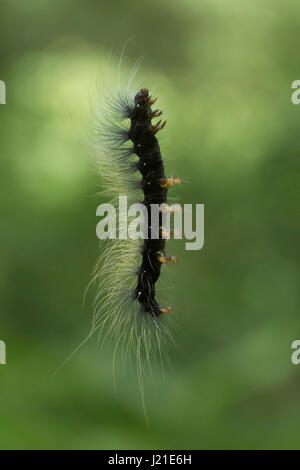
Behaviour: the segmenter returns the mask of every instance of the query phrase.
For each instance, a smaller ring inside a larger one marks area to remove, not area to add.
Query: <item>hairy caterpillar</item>
[[[148,220],[147,237],[141,241],[121,238],[106,241],[94,271],[92,282],[97,281],[98,287],[95,303],[93,322],[89,337],[98,330],[115,339],[115,351],[122,342],[122,349],[128,350],[129,345],[134,344],[138,365],[138,371],[141,376],[143,356],[148,361],[159,352],[160,357],[165,353],[162,338],[170,335],[167,325],[162,320],[163,314],[172,312],[171,307],[161,305],[156,298],[156,284],[160,276],[162,265],[166,265],[168,261],[177,263],[177,256],[168,256],[165,251],[165,244],[170,235],[164,232],[162,213],[159,214],[159,233],[154,239],[151,230],[151,208],[153,204],[162,205],[167,202],[168,188],[181,183],[180,178],[166,177],[159,144],[156,133],[165,127],[166,121],[160,120],[153,125],[152,119],[161,116],[162,112],[151,108],[156,100],[151,97],[148,89],[142,88],[134,93],[130,93],[130,86],[136,71],[132,71],[125,89],[118,85],[116,93],[109,92],[101,95],[102,99],[97,110],[93,138],[93,144],[96,151],[96,162],[105,194],[111,198],[111,202],[116,208],[119,195],[126,195],[130,202],[139,202],[143,193],[143,204],[146,210]],[[138,174],[143,178],[139,181]]]
[[[108,338],[114,343],[113,368],[113,377],[115,382],[115,364],[117,350],[121,348],[124,359],[127,351],[132,350],[136,359],[137,374],[145,415],[147,417],[144,399],[143,378],[146,366],[151,367],[152,360],[159,359],[163,368],[164,359],[168,360],[165,344],[167,339],[174,342],[169,328],[172,316],[164,314],[172,313],[172,308],[159,303],[156,298],[156,285],[161,273],[161,267],[169,262],[177,264],[178,256],[168,256],[165,251],[166,238],[170,238],[171,233],[164,232],[162,212],[159,213],[159,225],[158,236],[153,239],[150,214],[152,205],[163,206],[167,201],[167,189],[181,183],[181,178],[166,177],[159,144],[156,136],[157,132],[164,128],[166,121],[159,120],[156,124],[152,124],[152,119],[160,116],[163,112],[151,109],[156,100],[150,96],[148,89],[142,87],[139,91],[131,92],[132,83],[137,70],[138,61],[131,73],[125,86],[120,85],[120,63],[116,91],[102,88],[94,112],[94,123],[90,139],[90,145],[96,169],[101,181],[101,195],[108,196],[111,205],[118,211],[118,202],[120,195],[126,195],[130,203],[142,202],[146,210],[148,222],[148,237],[142,240],[124,239],[120,237],[101,242],[101,251],[85,295],[91,284],[97,284],[92,325],[87,336],[55,371],[54,376],[94,334],[98,333],[98,341]],[[176,206],[165,205],[165,209],[169,214],[176,211]],[[125,228],[120,224],[120,232]],[[138,180],[138,174],[143,178]]]

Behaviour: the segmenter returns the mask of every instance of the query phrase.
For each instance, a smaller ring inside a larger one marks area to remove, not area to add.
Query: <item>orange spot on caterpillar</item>
[[[160,251],[156,254],[158,254],[158,261],[163,264],[167,264],[168,260],[167,255],[161,251]]]
[[[169,262],[174,262],[172,263],[177,264],[179,260],[179,259],[178,255],[173,256],[169,256],[165,253],[161,251],[159,252],[158,253],[158,258],[159,262],[165,265]]]
[[[173,308],[171,307],[165,307],[160,309],[161,314],[170,313],[174,312],[173,311]]]
[[[160,181],[160,186],[165,189],[167,189],[170,187],[172,187],[178,184],[182,184],[182,181],[180,177],[174,178],[172,174],[169,178],[166,178]]]

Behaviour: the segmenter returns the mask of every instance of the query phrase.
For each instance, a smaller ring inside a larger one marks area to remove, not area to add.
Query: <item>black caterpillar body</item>
[[[132,141],[134,145],[134,152],[140,158],[136,166],[142,175],[141,185],[144,195],[143,203],[147,209],[148,215],[148,239],[144,240],[142,251],[142,262],[138,272],[138,281],[137,286],[134,291],[134,297],[140,304],[143,312],[147,312],[154,316],[158,316],[166,310],[159,305],[155,299],[155,284],[160,275],[161,268],[160,253],[164,253],[165,247],[165,241],[160,230],[157,239],[151,239],[151,204],[159,204],[166,203],[167,199],[167,188],[165,185],[166,179],[163,162],[158,141],[155,135],[156,132],[164,127],[166,120],[162,124],[160,120],[155,126],[150,123],[153,117],[160,116],[162,112],[152,111],[151,106],[154,102],[150,97],[148,89],[143,88],[136,94],[134,102],[135,106],[130,116],[131,122],[131,126],[129,132],[129,137]],[[161,213],[159,224],[161,226]]]

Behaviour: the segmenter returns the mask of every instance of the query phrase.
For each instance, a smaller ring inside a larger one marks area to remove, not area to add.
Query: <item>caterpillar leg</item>
[[[160,263],[165,265],[169,262],[174,262],[172,263],[177,264],[179,260],[179,259],[178,255],[173,256],[169,256],[164,252],[160,251],[159,253],[158,251],[158,259]]]
[[[160,181],[160,186],[165,189],[167,189],[170,187],[172,187],[178,184],[182,184],[182,181],[180,177],[174,178],[172,174],[169,178],[165,178]]]
[[[163,307],[165,308],[161,308],[160,311],[161,314],[170,313],[172,313],[173,309],[172,307]]]
[[[148,96],[148,98],[146,99],[146,103],[150,108],[157,100],[157,98],[152,98],[150,94],[149,96],[149,91],[146,89],[143,90],[147,90]]]
[[[157,109],[153,111],[148,112],[150,113],[149,114],[150,119],[152,119],[154,117],[158,117],[162,115],[162,111],[160,111]]]
[[[161,130],[165,127],[166,121],[166,120],[162,122],[162,120],[159,120],[155,125],[151,125],[150,129],[153,134],[155,134],[160,130]]]

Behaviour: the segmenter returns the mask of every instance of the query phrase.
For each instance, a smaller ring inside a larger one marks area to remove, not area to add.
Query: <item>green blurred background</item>
[[[299,250],[296,245],[299,234],[299,107],[291,103],[291,83],[300,78],[299,50],[300,6],[298,1],[177,0],[146,1],[52,0],[1,0],[0,38],[1,78],[7,84],[7,104],[0,106],[1,178],[1,259],[0,282],[1,308],[0,338],[7,343],[7,365],[0,366],[0,445],[1,449],[204,448],[300,448],[300,368],[291,363],[291,342],[300,337],[299,280]],[[123,69],[126,75],[139,55],[146,54],[137,77],[158,96],[168,124],[160,136],[168,171],[182,176],[185,184],[173,192],[181,203],[205,203],[205,247],[198,252],[186,251],[182,242],[172,242],[171,251],[180,255],[180,265],[170,268],[174,315],[177,325],[174,332],[177,348],[168,348],[172,367],[162,376],[159,366],[153,368],[154,384],[146,380],[145,392],[149,422],[147,426],[134,373],[125,367],[118,375],[117,393],[113,390],[112,351],[108,345],[98,349],[96,340],[86,344],[54,379],[51,374],[88,333],[91,320],[93,291],[82,308],[82,300],[99,248],[95,233],[97,205],[103,200],[96,196],[100,178],[93,172],[86,140],[91,124],[91,109],[99,76],[116,69],[122,48],[129,37]]]

